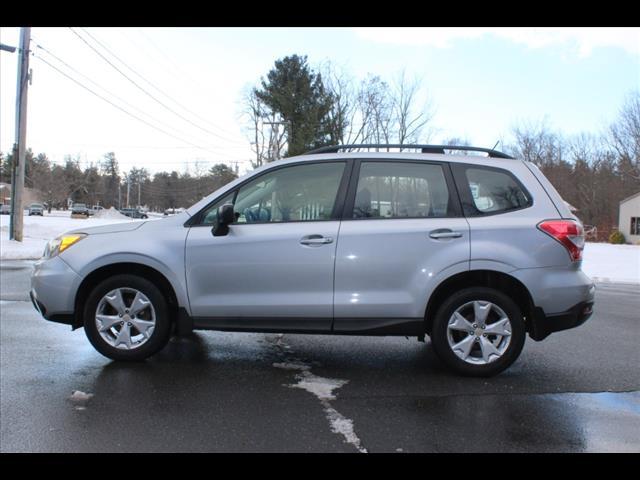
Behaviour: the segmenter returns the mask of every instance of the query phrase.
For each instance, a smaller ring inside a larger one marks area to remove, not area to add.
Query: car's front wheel
[[[439,308],[434,319],[431,338],[434,349],[439,358],[450,368],[461,374],[471,376],[489,376],[496,375],[510,366],[519,356],[524,345],[526,334],[523,316],[517,304],[506,295],[498,290],[482,287],[473,287],[459,291],[447,299]]]
[[[122,274],[111,277],[98,284],[89,295],[84,307],[84,322],[85,332],[92,345],[102,354],[114,360],[142,360],[158,352],[168,343],[171,331],[171,322],[167,304],[163,294],[153,283],[146,279],[135,275]]]

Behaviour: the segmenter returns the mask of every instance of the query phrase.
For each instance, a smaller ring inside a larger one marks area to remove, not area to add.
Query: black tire
[[[440,360],[448,367],[454,371],[465,376],[486,377],[495,375],[503,371],[515,362],[522,351],[526,337],[525,323],[520,309],[516,303],[503,293],[494,289],[483,287],[470,287],[457,292],[450,296],[439,308],[434,318],[431,337],[434,350]],[[497,359],[485,364],[475,364],[467,362],[456,355],[450,345],[447,337],[449,320],[458,308],[473,300],[488,301],[496,305],[506,313],[511,324],[511,341],[502,355]]]
[[[83,311],[84,327],[87,337],[96,350],[105,356],[114,360],[127,361],[138,361],[143,360],[153,355],[165,347],[169,340],[171,332],[171,320],[167,303],[162,293],[154,283],[142,277],[126,274],[120,274],[109,278],[98,284],[90,293],[85,303]],[[136,348],[129,350],[117,348],[111,345],[104,340],[98,331],[95,318],[97,308],[100,301],[107,293],[118,288],[132,288],[140,291],[147,297],[153,306],[156,316],[156,325],[148,340],[143,344]]]

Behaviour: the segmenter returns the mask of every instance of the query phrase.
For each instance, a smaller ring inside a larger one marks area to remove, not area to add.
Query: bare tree
[[[420,107],[416,107],[421,89],[421,82],[418,78],[408,79],[404,70],[399,73],[394,82],[392,92],[392,98],[393,120],[397,137],[397,143],[402,145],[408,143],[418,143],[425,127],[433,119],[433,109],[430,101],[425,101]]]
[[[273,112],[259,99],[255,88],[251,87],[244,90],[242,101],[243,106],[242,115],[247,125],[246,129],[253,153],[255,154],[255,160],[251,160],[252,168],[258,168],[264,164],[275,160],[282,157],[287,143],[287,137],[288,131],[282,123],[280,116]]]
[[[419,104],[422,85],[419,79],[409,80],[404,71],[398,75],[391,86],[379,76],[369,75],[361,81],[357,90],[352,87],[353,82],[348,74],[330,65],[325,70],[325,77],[335,101],[333,113],[337,131],[343,129],[343,136],[335,139],[340,143],[417,143],[422,138],[430,136],[431,132],[425,132],[425,128],[433,118],[433,109],[429,101]]]
[[[512,133],[515,139],[515,144],[511,145],[507,148],[514,156],[533,163],[541,167],[547,167],[562,160],[563,149],[565,148],[564,142],[560,135],[552,132],[546,120],[536,123],[527,122],[516,126],[512,129]]]
[[[254,169],[265,163],[266,154],[268,147],[262,126],[263,117],[265,108],[261,101],[257,97],[254,86],[244,90],[243,97],[243,109],[242,113],[247,123],[248,136],[251,144],[251,148],[256,156],[255,160],[250,161]]]
[[[620,159],[620,166],[622,175],[627,175],[636,180],[640,180],[640,91],[633,91],[627,97],[619,113],[618,119],[610,126],[608,143],[616,153]]]
[[[332,97],[333,101],[329,114],[329,119],[331,143],[336,144],[352,144],[358,142],[363,130],[358,120],[358,93],[354,87],[354,81],[352,76],[348,73],[344,67],[338,67],[327,60],[321,67],[322,76],[325,87]]]
[[[378,76],[369,76],[361,82],[360,90],[358,96],[358,107],[361,124],[361,141],[364,143],[390,143],[390,139],[392,134],[393,106],[389,85]]]

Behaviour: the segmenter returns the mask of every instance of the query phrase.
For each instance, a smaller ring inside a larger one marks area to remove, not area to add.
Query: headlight
[[[47,245],[45,249],[44,256],[48,258],[54,257],[61,253],[73,245],[87,236],[86,234],[80,233],[74,234],[65,234],[55,238],[50,241]]]

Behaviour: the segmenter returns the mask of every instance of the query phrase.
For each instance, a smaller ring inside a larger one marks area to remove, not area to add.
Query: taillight
[[[582,259],[582,253],[584,246],[584,231],[582,225],[574,220],[546,220],[537,225],[538,228],[558,241],[566,248],[572,261],[578,261]]]

